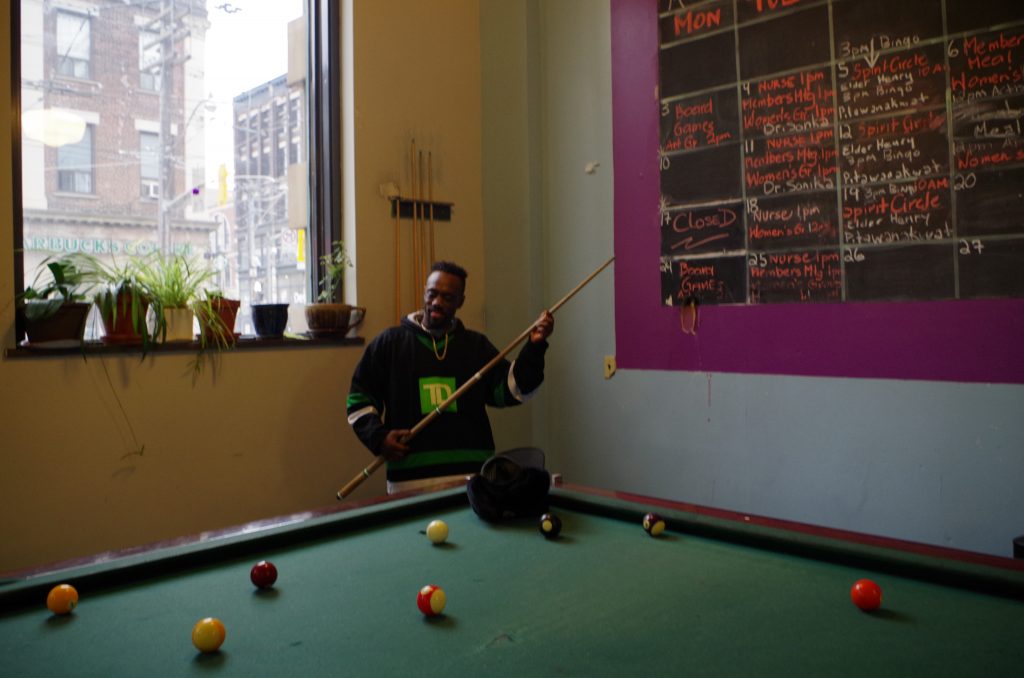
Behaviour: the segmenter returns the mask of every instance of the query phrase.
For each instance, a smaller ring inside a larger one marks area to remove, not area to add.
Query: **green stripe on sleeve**
[[[353,392],[347,396],[346,407],[348,409],[354,406],[374,405],[372,399],[363,393]]]

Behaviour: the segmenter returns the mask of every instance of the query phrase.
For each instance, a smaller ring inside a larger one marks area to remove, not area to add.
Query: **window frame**
[[[307,234],[310,262],[306,282],[309,299],[315,300],[324,272],[319,258],[330,251],[332,242],[341,239],[342,192],[341,113],[341,4],[330,0],[306,0],[307,56],[307,92],[303,115],[307,121],[322,121],[307,127],[308,204]],[[12,0],[9,6],[12,117],[11,133],[12,169],[13,267],[15,299],[20,298],[24,291],[24,237],[22,127],[21,66],[21,0]],[[15,314],[15,338],[23,337],[25,329],[22,314]]]
[[[64,8],[57,8],[55,18],[55,44],[59,60],[57,64],[55,76],[64,78],[80,80],[92,80],[94,59],[92,33],[92,17],[88,14]],[[85,59],[73,58],[66,56],[61,59],[59,42],[61,16],[80,18],[88,30],[88,54]],[[85,63],[87,72],[83,77],[76,73],[75,64],[82,61]],[[70,61],[72,73],[61,72],[65,61]],[[20,0],[11,0],[18,5],[20,11]],[[19,36],[20,41],[20,29]]]
[[[308,49],[309,79],[317,83],[307,94],[306,121],[323,120],[322,125],[308,125],[307,172],[309,176],[309,224],[323,224],[322,228],[308,228],[310,255],[311,282],[310,299],[315,300],[324,274],[321,257],[331,252],[332,243],[341,239],[342,190],[341,59],[340,3],[333,0],[310,0],[311,5],[316,4],[321,11],[311,12],[307,45]]]
[[[146,56],[143,46],[147,44],[147,40],[156,40],[159,36],[156,32],[150,31],[140,29],[138,38],[139,48],[139,86],[140,90],[155,94],[160,94],[161,75],[159,68],[149,70],[145,64]]]
[[[140,197],[144,199],[153,199],[151,195],[153,191],[151,187],[155,184],[158,191],[160,174],[159,159],[159,133],[139,130],[138,134],[139,176],[139,185]],[[157,148],[147,148],[145,141],[147,140]],[[147,172],[147,166],[152,170]]]
[[[74,144],[67,144],[56,149],[56,193],[71,196],[94,196],[96,192],[95,171],[95,125],[87,123],[82,139]],[[87,170],[78,169],[78,165],[73,165],[69,168],[61,167],[61,157],[69,151],[83,143],[88,138],[88,152],[89,158]],[[79,174],[89,174],[89,191],[81,191],[77,188]],[[69,189],[62,188],[62,178],[66,173],[71,173],[73,187]]]

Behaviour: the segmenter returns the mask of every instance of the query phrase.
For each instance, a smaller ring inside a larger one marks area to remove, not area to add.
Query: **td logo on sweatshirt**
[[[419,388],[421,408],[421,414],[427,414],[434,410],[456,391],[456,381],[454,377],[424,377],[419,380]],[[457,400],[445,408],[445,412],[457,412]]]

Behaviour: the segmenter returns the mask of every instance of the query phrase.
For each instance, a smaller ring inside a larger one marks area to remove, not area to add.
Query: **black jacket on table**
[[[483,334],[465,328],[458,318],[448,333],[436,339],[419,324],[422,311],[403,318],[399,326],[387,329],[372,340],[356,368],[347,400],[348,421],[364,445],[377,455],[388,430],[412,428],[500,353]],[[502,360],[423,429],[409,444],[413,451],[403,459],[387,463],[387,480],[394,482],[450,475],[476,473],[496,448],[485,406],[503,407],[518,405],[532,397],[543,380],[544,356],[548,345],[546,341],[535,344],[527,340],[515,361]]]

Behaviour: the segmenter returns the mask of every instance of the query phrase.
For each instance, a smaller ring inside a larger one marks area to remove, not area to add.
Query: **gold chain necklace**
[[[449,340],[449,335],[447,331],[445,333],[445,337],[444,348],[442,352],[438,353],[435,335],[423,324],[422,318],[419,322],[420,327],[427,333],[430,335],[433,347],[434,354],[438,361],[443,361],[447,355]]]
[[[448,334],[449,333],[445,332],[445,339],[443,351],[439,354],[437,349],[436,340],[433,334],[430,335],[432,340],[433,348],[434,353],[437,360],[442,361],[445,359],[447,353],[448,347]]]

